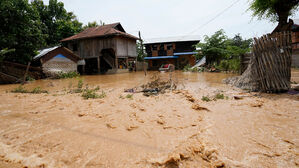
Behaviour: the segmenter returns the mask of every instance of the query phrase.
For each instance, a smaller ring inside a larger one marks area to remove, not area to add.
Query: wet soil
[[[282,94],[278,95],[250,93],[222,84],[221,80],[234,74],[220,73],[186,73],[176,72],[171,77],[179,83],[177,90],[171,91],[155,96],[146,97],[141,93],[133,94],[131,98],[126,98],[125,89],[146,84],[150,79],[151,74],[146,76],[141,72],[134,73],[83,77],[84,83],[94,87],[98,86],[106,92],[106,98],[85,100],[78,94],[68,94],[67,90],[76,86],[78,79],[53,80],[36,81],[25,85],[26,89],[38,86],[49,91],[49,94],[18,94],[8,92],[18,85],[10,85],[0,86],[0,167],[144,167],[284,167],[297,167],[299,163],[298,153],[299,137],[298,129],[299,101],[299,95]],[[202,96],[214,97],[218,94],[223,94],[224,98],[207,102],[201,100]],[[169,73],[162,73],[161,78],[169,79]],[[233,99],[238,94],[242,99]],[[298,79],[293,74],[293,79]]]

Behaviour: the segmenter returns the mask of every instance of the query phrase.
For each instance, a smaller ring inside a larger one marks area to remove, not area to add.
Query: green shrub
[[[21,85],[10,92],[15,93],[29,93],[29,91],[25,89],[25,88]]]
[[[224,99],[225,98],[223,94],[219,93],[215,95],[215,99]]]
[[[240,60],[238,59],[230,59],[228,60],[221,60],[219,64],[219,65],[216,66],[216,68],[221,70],[222,71],[229,71],[238,72],[240,68]]]
[[[77,87],[78,89],[82,89],[83,85],[83,80],[81,79],[79,79]]]
[[[188,65],[184,66],[183,71],[186,72],[190,71],[191,69],[191,65],[190,64],[186,64]]]
[[[238,59],[232,59],[230,60],[229,61],[229,70],[233,71],[234,72],[238,72],[240,69],[240,60]]]
[[[102,98],[106,97],[106,93],[103,91],[102,90],[101,94],[96,93],[97,90],[95,89],[85,89],[83,92],[82,97],[85,99],[93,99]]]
[[[127,94],[126,97],[128,99],[133,99],[133,94]]]
[[[66,72],[68,73],[59,72],[57,76],[58,79],[73,78],[81,76],[80,75],[79,73],[75,72]]]
[[[198,72],[198,68],[196,66],[195,68],[191,69],[192,72]]]
[[[83,89],[82,89],[84,84],[82,79],[79,79],[77,86],[77,88],[69,91],[69,93],[82,93]]]
[[[100,87],[98,86],[93,90],[98,91],[100,90]]]
[[[26,81],[35,81],[35,79],[29,76],[27,76],[26,79]]]
[[[44,93],[48,93],[48,91],[44,90],[43,90],[39,87],[37,87],[33,89],[30,93],[37,94]]]
[[[206,96],[202,96],[202,99],[200,100],[208,102],[212,100],[210,98]]]
[[[82,96],[84,99],[94,99],[99,98],[99,96],[95,91],[86,89],[83,93]]]
[[[102,98],[106,97],[106,94],[103,90],[99,96],[99,98]]]
[[[199,70],[197,67],[193,68],[192,67],[190,64],[188,64],[183,68],[183,72],[198,72]]]
[[[221,60],[221,61],[217,67],[216,65],[216,68],[221,70],[222,71],[228,71],[229,69],[229,64],[228,60]]]
[[[31,91],[30,91],[26,89],[21,85],[10,92],[15,93],[30,93],[35,94],[48,93],[48,91],[44,90],[42,90],[39,86],[35,88]]]

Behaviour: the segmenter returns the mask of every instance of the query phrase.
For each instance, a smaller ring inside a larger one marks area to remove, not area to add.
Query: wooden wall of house
[[[116,40],[116,50],[117,48],[116,52],[117,57],[135,57],[137,56],[136,45],[136,40],[134,40],[126,38],[121,37],[117,37],[115,38]]]
[[[129,40],[128,43],[128,56],[131,57],[137,57],[137,51],[136,40]]]
[[[113,49],[117,57],[135,57],[137,56],[136,45],[136,40],[126,38],[122,37],[111,37],[107,38],[100,38],[86,39],[78,41],[77,44],[78,48],[77,51],[74,51],[74,46],[73,48],[75,42],[68,42],[67,47],[76,53],[82,58],[93,58],[101,56],[101,51],[104,49]]]
[[[119,37],[117,38],[116,39],[117,50],[116,52],[118,57],[124,57],[128,55],[128,43],[126,39]]]
[[[80,40],[79,42],[79,46],[78,50],[80,54],[79,54],[81,58],[93,58],[98,57],[101,55],[101,51],[104,49],[114,49],[112,50],[116,51],[116,42],[115,38],[104,38],[106,39],[100,38],[96,38],[92,39],[88,39]]]

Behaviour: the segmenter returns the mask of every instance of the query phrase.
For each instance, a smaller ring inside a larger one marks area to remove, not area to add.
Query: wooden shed
[[[48,76],[54,76],[60,73],[77,72],[77,69],[78,63],[81,59],[81,58],[68,49],[64,47],[59,46],[55,46],[55,47],[44,49],[39,51],[39,54],[34,57],[33,60],[35,64],[40,64],[44,73]]]
[[[81,58],[85,60],[86,64],[85,66],[82,66],[82,71],[86,73],[95,73],[102,72],[100,73],[112,72],[116,72],[121,70],[128,70],[130,61],[135,61],[137,57],[136,46],[136,41],[138,38],[125,32],[124,28],[122,27],[120,23],[110,24],[101,26],[88,28],[81,32],[75,35],[62,40],[61,39],[62,44],[71,50]]]

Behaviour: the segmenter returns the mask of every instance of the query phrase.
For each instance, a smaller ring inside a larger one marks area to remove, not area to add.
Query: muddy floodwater
[[[154,167],[177,168],[222,167],[272,167],[299,167],[299,161],[299,118],[299,95],[286,93],[282,94],[271,94],[249,93],[221,83],[223,79],[235,75],[226,73],[186,73],[182,72],[168,73],[159,73],[160,78],[165,80],[172,79],[177,85],[177,89],[153,96],[146,97],[141,93],[125,93],[124,90],[145,84],[150,81],[155,72],[149,72],[146,77],[143,72],[121,74],[85,76],[73,79],[49,80],[40,80],[29,83],[23,86],[28,90],[39,87],[50,92],[41,94],[19,93],[10,93],[19,85],[0,85],[0,168],[5,167],[21,168],[26,167],[98,167],[111,167],[150,168]],[[76,89],[80,78],[83,82],[83,88],[94,88],[99,86],[99,94],[106,93],[103,98],[86,100],[81,97],[82,93],[70,93],[70,90]],[[299,83],[299,70],[292,70],[292,81]]]

